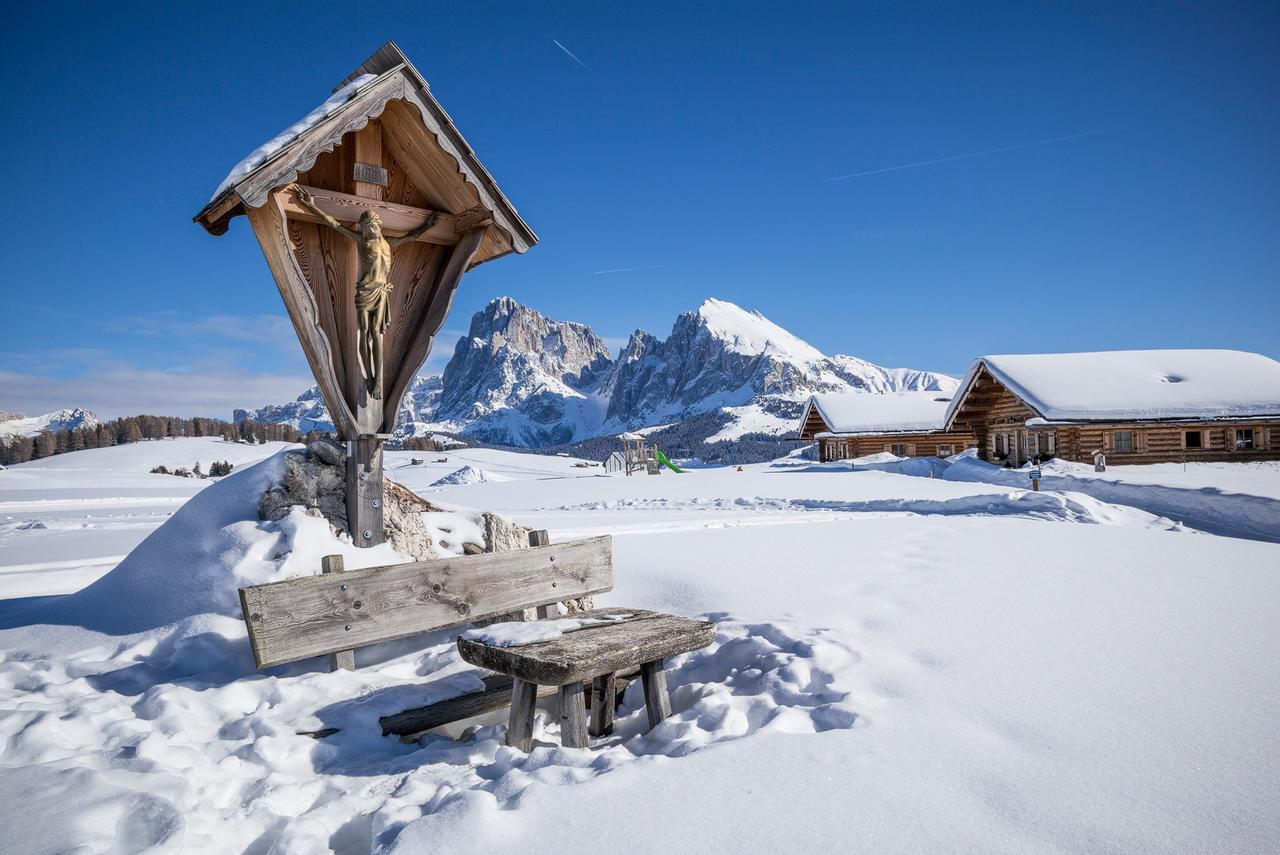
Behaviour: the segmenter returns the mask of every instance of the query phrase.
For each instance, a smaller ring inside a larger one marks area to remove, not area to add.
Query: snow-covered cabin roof
[[[422,173],[433,179],[417,189],[436,197],[431,200],[436,209],[456,215],[480,205],[491,212],[502,237],[485,241],[471,266],[510,252],[524,252],[538,241],[430,91],[428,83],[392,41],[387,43],[348,75],[322,104],[241,160],[219,185],[210,202],[193,218],[215,236],[226,232],[231,218],[265,204],[272,191],[293,183],[300,173],[311,169],[320,155],[340,145],[344,134],[363,128],[372,119],[381,117],[412,138],[398,141],[412,150],[401,153],[408,168],[417,160],[431,160]],[[388,136],[388,145],[398,142]]]
[[[974,361],[961,384],[961,389],[947,409],[946,420],[950,425],[982,368],[1049,422],[1235,418],[1280,415],[1280,362],[1255,353],[1227,350],[1152,350],[984,356]]]
[[[824,393],[811,395],[801,419],[802,431],[812,409],[816,410],[833,434],[913,433],[942,430],[950,396],[936,391],[914,392],[882,393]]]

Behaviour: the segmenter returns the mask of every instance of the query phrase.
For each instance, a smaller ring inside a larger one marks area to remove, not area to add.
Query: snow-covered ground
[[[707,616],[719,627],[713,647],[672,661],[673,717],[646,735],[638,686],[630,689],[614,736],[587,749],[561,749],[554,718],[541,718],[530,755],[504,747],[501,713],[410,746],[378,736],[376,717],[477,685],[446,633],[358,652],[359,672],[328,674],[313,663],[255,672],[236,605],[235,586],[315,571],[320,555],[342,550],[350,567],[388,560],[389,547],[359,551],[333,540],[322,522],[298,512],[277,524],[256,521],[256,497],[280,467],[251,460],[279,449],[218,445],[217,453],[181,440],[66,455],[0,472],[0,597],[65,592],[94,578],[149,535],[113,572],[71,596],[0,601],[0,821],[7,846],[22,852],[90,851],[473,852],[563,850],[564,841],[605,841],[613,851],[1264,852],[1280,848],[1274,807],[1280,800],[1280,721],[1273,713],[1280,683],[1280,543],[1199,532],[1190,516],[1109,502],[1102,491],[1147,486],[1200,505],[1210,521],[1243,504],[1264,514],[1280,504],[1280,466],[1112,467],[1103,477],[1046,467],[1078,491],[1027,493],[1024,475],[962,459],[943,465],[885,460],[826,466],[798,462],[622,478],[563,459],[485,450],[387,454],[389,475],[457,511],[494,510],[562,538],[612,533],[617,587],[599,603]],[[145,474],[156,463],[185,465],[229,458],[238,471],[215,484]],[[105,560],[92,571],[6,570],[91,556]],[[100,513],[100,528],[59,529],[47,524]],[[495,477],[435,486],[466,466]],[[128,529],[126,500],[155,513]],[[165,460],[147,456],[167,446],[199,457]],[[323,741],[296,732],[341,727]]]
[[[156,466],[191,469],[198,462],[206,472],[213,461],[227,461],[237,468],[260,461],[286,447],[284,443],[252,445],[223,442],[220,438],[207,437],[149,441],[59,455],[7,468],[0,476],[0,598],[73,592],[107,572],[195,494],[213,482],[149,473]]]

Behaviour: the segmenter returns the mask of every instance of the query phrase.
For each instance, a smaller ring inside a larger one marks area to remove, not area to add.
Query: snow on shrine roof
[[[432,173],[457,178],[432,189],[454,198],[455,204],[447,204],[448,198],[435,200],[437,206],[455,215],[478,204],[491,213],[495,223],[506,236],[501,252],[480,251],[474,265],[510,251],[523,252],[538,242],[537,238],[504,194],[431,92],[428,83],[393,42],[388,42],[353,71],[320,106],[242,159],[219,185],[212,198],[194,219],[214,235],[226,233],[230,219],[250,208],[260,208],[272,192],[294,182],[300,172],[310,170],[320,155],[340,145],[344,134],[363,128],[370,120],[381,117],[385,122],[394,105],[401,102],[414,109],[413,131],[415,150],[430,158],[438,152],[447,162],[431,164]]]
[[[260,146],[233,167],[211,196],[210,202],[215,201],[236,182],[262,165],[266,160],[292,143],[304,133],[326,119],[347,103],[362,87],[376,79],[376,74],[361,74],[342,86],[319,106],[276,136]]]
[[[942,430],[949,400],[948,394],[935,391],[883,393],[824,393],[811,396],[801,421],[802,427],[811,407],[816,409],[833,434],[904,433]]]
[[[1255,353],[1227,350],[1148,350],[1075,353],[983,356],[973,363],[947,413],[948,424],[953,419],[979,370],[983,367],[1047,421],[1087,421],[1231,418],[1280,415],[1280,362]]]

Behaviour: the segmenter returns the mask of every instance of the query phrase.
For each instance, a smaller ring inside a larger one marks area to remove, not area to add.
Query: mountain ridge
[[[679,314],[665,340],[638,328],[615,357],[591,327],[577,322],[555,320],[509,297],[497,297],[472,316],[467,335],[460,338],[441,376],[416,378],[405,398],[397,424],[398,438],[437,432],[466,434],[488,443],[535,448],[559,446],[633,429],[677,423],[712,412],[728,417],[698,422],[717,425],[717,439],[733,439],[748,434],[782,435],[791,432],[803,401],[814,392],[954,391],[959,380],[944,374],[907,368],[886,368],[850,355],[828,356],[762,314],[710,297],[696,309]],[[300,430],[333,428],[314,386],[292,403],[235,411],[235,418],[293,425]]]

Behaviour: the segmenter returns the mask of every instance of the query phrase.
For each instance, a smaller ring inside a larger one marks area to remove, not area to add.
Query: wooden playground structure
[[[623,444],[623,451],[614,451],[604,463],[607,472],[623,472],[628,476],[641,471],[651,475],[661,474],[663,466],[678,474],[684,472],[669,460],[664,453],[655,446],[648,444],[643,434],[626,432],[618,436]]]

